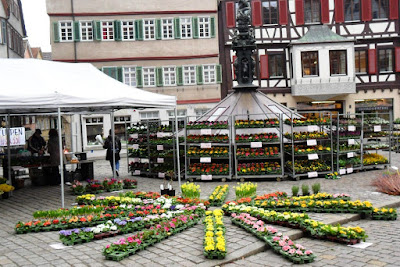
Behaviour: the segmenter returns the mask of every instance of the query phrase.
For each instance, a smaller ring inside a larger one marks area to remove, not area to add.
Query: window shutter
[[[215,38],[216,34],[216,30],[215,17],[211,17],[210,20],[210,28],[211,38]]]
[[[81,41],[80,40],[80,25],[79,21],[75,21],[74,23],[73,21],[73,24],[74,28],[73,26],[74,39],[77,42]]]
[[[261,55],[260,58],[260,78],[263,79],[268,79],[269,77],[268,55]]]
[[[287,25],[288,23],[288,15],[287,10],[288,12],[287,0],[279,0],[279,24],[282,25]]]
[[[163,69],[161,67],[157,67],[159,68],[156,68],[156,82],[158,87],[163,86]]]
[[[142,41],[143,39],[143,20],[139,19],[140,20],[135,20],[135,30],[136,40]]]
[[[116,41],[120,41],[122,40],[121,27],[121,21],[119,20],[115,20],[114,23],[114,38]]]
[[[181,37],[180,21],[180,18],[175,18],[174,21],[174,27],[175,39],[180,39]]]
[[[200,65],[196,67],[197,83],[198,85],[202,85],[203,83],[203,67]]]
[[[142,88],[143,86],[143,72],[142,67],[136,67],[136,83],[138,88]]]
[[[94,24],[94,32],[95,40],[100,41],[102,40],[101,33],[101,22],[99,21],[95,21]]]
[[[304,4],[303,0],[295,0],[295,7],[296,21],[296,25],[303,25],[304,23]]]
[[[161,19],[156,19],[155,22],[155,34],[156,40],[161,40],[162,38],[162,32]]]
[[[400,47],[395,47],[395,70],[396,72],[400,72]]]
[[[372,18],[372,7],[371,0],[361,0],[361,7],[362,17],[362,21],[370,21]]]
[[[376,74],[377,72],[377,64],[376,49],[369,49],[368,52],[368,64],[369,62],[368,70],[369,74]]]
[[[335,22],[338,23],[343,23],[344,21],[344,0],[335,0]]]
[[[60,41],[59,26],[58,22],[54,22],[53,25],[53,32],[54,42],[56,43]],[[4,25],[5,27],[5,23],[6,22],[2,21],[3,31],[3,39],[6,40],[6,33],[5,29]]]
[[[235,72],[235,70],[234,63],[237,57],[238,56],[233,56],[232,59],[232,65],[233,75],[233,79],[236,80],[237,78]]]
[[[193,17],[192,20],[192,25],[193,37],[194,39],[198,39],[199,37],[198,19],[197,17]]]
[[[399,18],[399,0],[389,0],[389,18],[394,20]]]
[[[320,1],[321,5],[321,23],[329,23],[329,0],[322,0]]]
[[[226,27],[229,28],[233,28],[236,26],[235,15],[235,3],[233,2],[227,2],[225,3],[226,15]]]
[[[262,26],[262,12],[261,1],[259,0],[255,0],[251,1],[252,21],[252,25],[256,27],[258,26]]]
[[[123,68],[121,67],[117,67],[117,80],[121,82],[123,82]]]
[[[221,65],[216,65],[216,82],[218,83],[222,83],[222,69]]]
[[[183,68],[181,65],[180,67],[176,67],[177,79],[177,84],[178,86],[182,86],[183,84]]]

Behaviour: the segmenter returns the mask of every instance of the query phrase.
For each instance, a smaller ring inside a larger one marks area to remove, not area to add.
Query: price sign
[[[318,176],[318,172],[309,172],[307,173],[309,178],[319,177]]]
[[[212,175],[201,175],[201,180],[212,180]]]
[[[352,132],[356,131],[356,127],[353,125],[349,125],[348,127],[348,131]]]
[[[149,163],[149,159],[142,158],[141,160],[140,158],[141,163]]]
[[[381,125],[375,125],[374,128],[374,132],[380,132],[381,130]]]
[[[135,162],[140,162],[140,159],[138,158],[134,158],[133,157],[132,162],[137,163]]]
[[[138,134],[137,133],[135,134],[130,134],[130,138],[134,139],[138,139]]]
[[[160,151],[164,150],[164,149],[163,145],[157,145],[157,150]]]
[[[318,126],[313,125],[309,125],[308,128],[308,132],[313,132],[318,131]]]
[[[353,173],[353,168],[347,168],[346,170],[348,174]]]
[[[346,169],[339,169],[339,174],[341,175],[346,174]]]
[[[347,158],[351,158],[354,157],[354,152],[348,152],[347,154]]]
[[[348,139],[348,145],[354,145],[355,144],[355,140],[353,139]]]
[[[139,170],[135,170],[134,174],[136,175],[140,175],[141,173],[141,171]]]
[[[201,157],[200,160],[201,163],[211,163],[211,157]]]
[[[139,149],[139,144],[134,144],[133,143],[132,148],[136,150]]]
[[[310,160],[314,160],[318,159],[318,154],[308,154],[308,159]]]
[[[310,139],[308,140],[307,141],[307,146],[313,146],[317,145],[317,141],[314,139]]]
[[[164,133],[162,132],[157,132],[157,138],[163,138],[164,137]]]
[[[158,175],[159,178],[165,178],[165,173],[159,172]]]
[[[164,163],[164,158],[157,158],[157,163]]]
[[[211,129],[201,129],[201,135],[211,135]]]
[[[212,144],[210,143],[201,143],[200,146],[202,149],[209,148],[211,148]]]
[[[262,146],[262,142],[251,142],[251,148],[261,148]]]

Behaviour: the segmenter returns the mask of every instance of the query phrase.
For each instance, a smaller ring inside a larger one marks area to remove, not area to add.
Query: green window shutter
[[[123,68],[121,67],[117,67],[117,80],[121,82],[123,82]]]
[[[161,67],[157,67],[159,68],[156,68],[156,82],[158,87],[163,86],[163,69]]]
[[[99,21],[94,21],[93,26],[94,24],[94,38],[96,41],[100,41],[102,40],[101,35],[101,22]]]
[[[139,88],[143,87],[143,72],[142,67],[136,67],[136,79],[137,87]]]
[[[183,67],[181,66],[176,68],[177,78],[177,84],[178,86],[182,86],[183,84]]]
[[[211,17],[210,20],[210,29],[211,37],[214,38],[215,38],[216,32],[215,17]]]
[[[54,41],[55,43],[60,42],[59,26],[58,22],[54,22],[53,25],[53,33]]]
[[[117,67],[103,67],[103,72],[109,76],[117,80],[118,80],[118,72]]]
[[[216,65],[216,82],[218,83],[222,83],[222,69],[221,65]]]
[[[200,64],[198,67],[197,65],[196,71],[197,69],[196,73],[197,77],[197,83],[198,85],[202,85],[203,83],[203,68]]]
[[[161,19],[156,19],[155,22],[155,30],[156,40],[161,40],[162,38],[162,32]]]
[[[135,30],[136,40],[142,41],[143,39],[143,20],[136,20],[135,23]]]
[[[193,17],[192,20],[192,27],[193,37],[194,39],[198,39],[199,37],[198,19],[197,17]]]
[[[180,18],[175,18],[174,21],[174,25],[175,39],[180,39],[181,37],[180,22]]]
[[[76,21],[75,20],[73,29],[74,33],[74,40],[77,42],[79,42],[81,38],[80,37],[80,22],[78,21]]]
[[[121,21],[117,20],[115,20],[114,23],[114,37],[116,41],[120,41],[122,40],[121,31]]]

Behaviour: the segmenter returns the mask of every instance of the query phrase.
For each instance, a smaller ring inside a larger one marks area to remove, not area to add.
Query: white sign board
[[[209,148],[211,148],[212,144],[210,143],[201,143],[200,146],[202,149]]]
[[[139,148],[139,144],[133,144],[132,147],[133,149],[138,150]]]
[[[134,175],[140,175],[141,173],[141,171],[139,170],[135,170]]]
[[[351,158],[354,157],[354,152],[348,152],[347,154],[347,158]]]
[[[346,171],[348,174],[353,173],[353,168],[347,168]]]
[[[211,135],[211,129],[201,129],[201,135]]]
[[[10,128],[9,134],[10,132],[10,146],[14,146],[25,145],[26,142],[25,137],[25,128],[23,127],[19,127],[15,128]],[[5,128],[0,128],[0,146],[7,146],[7,129]]]
[[[138,158],[134,158],[133,157],[132,162],[137,163],[135,162],[140,162],[140,159]]]
[[[308,177],[311,178],[318,177],[318,172],[308,172]]]
[[[157,138],[163,138],[164,137],[164,133],[162,132],[157,132]]]
[[[141,161],[141,163],[149,163],[149,159],[142,158]]]
[[[212,180],[212,175],[201,175],[201,180]]]
[[[130,134],[130,138],[134,139],[138,139],[138,134],[137,133],[135,134]]]
[[[355,144],[355,140],[353,139],[348,139],[348,145],[354,145]]]
[[[157,150],[160,151],[164,150],[164,149],[163,145],[157,145]]]
[[[346,169],[339,169],[339,174],[341,175],[346,174]]]
[[[251,148],[261,148],[262,146],[262,142],[251,142]]]
[[[307,141],[307,146],[313,146],[317,145],[317,141],[314,139],[310,139],[308,140]]]
[[[352,132],[356,131],[356,127],[353,125],[349,125],[348,127],[348,131]]]
[[[200,157],[200,162],[203,163],[211,163],[211,157]]]
[[[165,178],[165,173],[159,172],[158,175],[159,178]]]
[[[314,160],[318,159],[318,154],[308,154],[308,159],[310,160]]]
[[[157,163],[164,163],[164,158],[157,158]]]
[[[381,125],[375,125],[374,128],[374,132],[380,132],[381,130]]]
[[[308,132],[314,132],[318,131],[318,126],[313,125],[309,125],[308,128]]]

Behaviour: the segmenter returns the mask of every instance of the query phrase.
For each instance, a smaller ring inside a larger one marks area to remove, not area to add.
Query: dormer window
[[[336,50],[332,51],[329,51],[330,67],[330,74],[331,76],[340,75],[346,75],[347,73],[347,54],[346,50]]]
[[[303,77],[310,76],[319,76],[318,63],[318,51],[309,51],[305,52],[301,52],[302,72]]]

